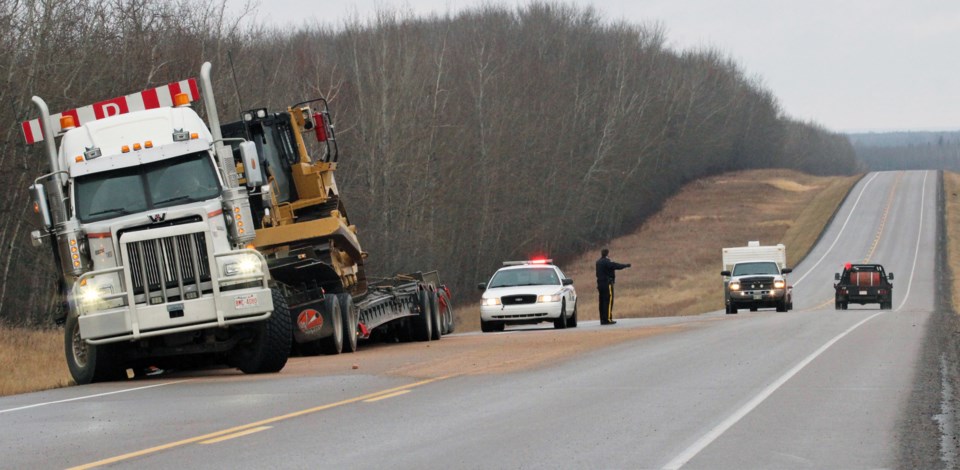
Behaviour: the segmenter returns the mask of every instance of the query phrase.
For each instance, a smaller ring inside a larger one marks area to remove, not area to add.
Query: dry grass
[[[960,196],[960,174],[952,172],[944,172],[943,190],[945,197],[945,217],[948,263],[950,270],[952,293],[951,301],[955,312],[960,308],[960,291],[957,287],[956,281],[960,268],[960,231]]]
[[[623,263],[630,263],[634,266],[618,274],[615,317],[646,317],[696,314],[721,309],[723,305],[720,252],[723,247],[740,246],[753,239],[765,244],[784,243],[787,247],[788,264],[793,265],[807,253],[846,194],[859,177],[818,177],[787,170],[760,170],[723,175],[689,184],[667,202],[662,211],[648,221],[636,233],[610,241],[611,259]],[[594,263],[599,254],[599,249],[586,253],[563,268],[566,274],[575,279],[580,297],[580,319],[597,319]]]
[[[23,328],[0,326],[0,396],[36,391],[66,386],[73,383],[64,359],[62,330],[56,329],[35,330]]]

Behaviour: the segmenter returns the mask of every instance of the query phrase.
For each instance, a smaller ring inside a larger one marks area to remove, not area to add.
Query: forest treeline
[[[859,160],[871,171],[906,170],[933,169],[960,172],[960,132],[953,131],[945,132],[921,132],[900,132],[853,134],[849,136]]]
[[[753,168],[784,167],[816,174],[850,174],[860,169],[847,137],[784,116],[774,96],[721,52],[706,49],[678,52],[668,48],[663,28],[604,21],[596,11],[563,4],[533,3],[519,9],[489,5],[447,16],[417,17],[383,10],[374,17],[338,25],[269,28],[238,13],[226,14],[223,2],[171,0],[0,0],[0,117],[0,178],[4,186],[0,240],[5,248],[0,257],[0,318],[25,323],[44,321],[57,303],[54,293],[56,270],[47,249],[32,249],[28,233],[38,226],[25,188],[47,168],[41,149],[24,146],[18,123],[37,116],[30,96],[41,95],[55,112],[197,75],[203,61],[212,61],[219,109],[226,121],[243,110],[264,106],[276,111],[309,98],[327,97],[333,110],[341,151],[338,181],[349,214],[369,255],[367,269],[374,276],[435,268],[463,299],[504,260],[545,253],[560,261],[635,228],[685,182],[717,173]]]

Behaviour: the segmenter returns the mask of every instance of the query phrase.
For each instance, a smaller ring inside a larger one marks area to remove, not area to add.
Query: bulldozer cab
[[[336,167],[338,151],[326,101],[320,99],[294,104],[286,112],[272,113],[263,108],[245,111],[241,120],[221,126],[224,137],[246,139],[255,142],[260,160],[260,167],[254,171],[263,171],[263,180],[268,181],[270,185],[261,200],[258,217],[258,228],[263,222],[264,208],[273,208],[274,220],[267,225],[282,225],[293,223],[298,219],[310,219],[327,216],[330,209],[337,209],[338,192],[332,174]],[[321,111],[312,111],[311,103],[317,103]],[[239,151],[239,142],[231,142],[235,152]],[[307,131],[313,131],[317,139],[311,139]]]

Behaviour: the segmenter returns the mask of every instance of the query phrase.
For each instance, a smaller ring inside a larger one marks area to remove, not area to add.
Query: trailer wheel
[[[358,340],[357,336],[359,319],[359,313],[353,302],[352,296],[348,293],[337,294],[343,319],[342,332],[343,330],[343,352],[354,353],[357,349]]]
[[[576,328],[578,323],[577,312],[577,307],[575,303],[574,309],[572,314],[567,320],[567,327],[570,328]]]
[[[443,326],[444,326],[442,334],[446,335],[453,333],[455,329],[454,310],[452,304],[452,300],[441,291],[440,296],[442,296],[444,300],[441,316]]]
[[[554,321],[554,329],[565,329],[567,325],[566,310],[566,305],[565,300],[563,300],[559,317]]]
[[[272,298],[274,306],[273,312],[268,319],[251,326],[254,336],[248,344],[240,343],[235,348],[233,361],[238,369],[247,374],[268,373],[278,372],[284,367],[290,354],[292,331],[292,327],[286,300],[282,292],[278,289],[272,289]]]
[[[116,345],[111,344],[103,345],[94,345],[84,342],[80,335],[79,323],[77,315],[68,314],[65,326],[64,344],[67,363],[71,375],[76,383],[80,385],[104,381],[117,380],[123,377],[122,356],[122,350]]]
[[[329,337],[318,340],[322,351],[328,355],[336,355],[341,353],[343,349],[344,339],[344,333],[343,316],[341,312],[340,303],[336,295],[326,295],[323,306],[326,312],[329,312],[329,316],[331,320],[333,331]]]
[[[420,312],[418,316],[413,318],[411,325],[413,329],[412,336],[416,341],[430,341],[432,336],[432,322],[433,311],[428,293],[425,289],[420,291],[419,300]]]
[[[443,324],[439,305],[438,294],[435,292],[429,292],[428,296],[430,300],[432,314],[431,317],[432,325],[431,340],[440,340],[443,332]]]

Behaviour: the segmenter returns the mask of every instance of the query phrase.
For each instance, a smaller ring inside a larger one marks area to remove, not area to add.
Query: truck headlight
[[[253,256],[239,256],[231,259],[223,265],[223,275],[227,277],[250,274],[258,272],[261,270],[261,263],[259,259]]]
[[[779,289],[781,289],[785,287],[785,281],[783,280],[775,280],[774,283],[774,288]]]
[[[560,293],[549,295],[542,295],[538,296],[537,301],[538,303],[559,302],[562,296]]]
[[[485,306],[492,306],[501,305],[501,302],[499,297],[492,297],[490,298],[483,298],[482,301],[482,305]]]
[[[729,285],[729,290],[734,291],[739,291],[740,289],[740,283],[738,282],[730,282]]]

